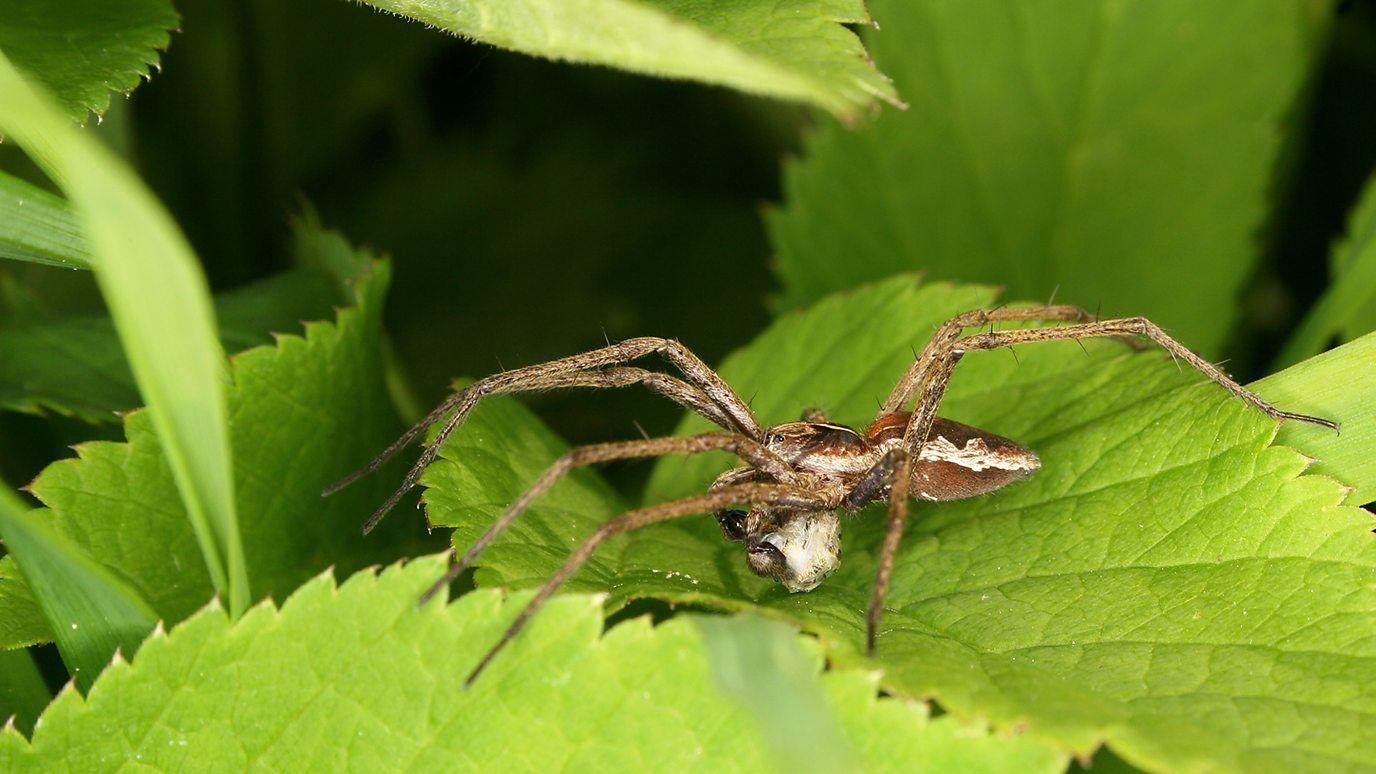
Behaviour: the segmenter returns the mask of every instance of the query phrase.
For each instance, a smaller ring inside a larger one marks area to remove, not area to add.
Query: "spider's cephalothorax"
[[[485,395],[565,388],[606,388],[640,384],[723,427],[724,432],[599,444],[569,450],[509,507],[422,598],[422,602],[446,587],[537,498],[572,468],[621,459],[727,450],[746,464],[722,473],[703,494],[637,509],[605,523],[581,543],[540,589],[469,676],[470,682],[544,603],[609,537],[643,526],[696,514],[715,514],[727,538],[743,545],[750,570],[800,592],[815,588],[840,562],[840,512],[881,500],[888,502],[887,525],[867,619],[868,647],[874,649],[885,594],[907,515],[908,498],[944,501],[983,495],[1030,475],[1041,466],[1035,453],[1005,438],[935,415],[955,366],[964,353],[1041,341],[1109,337],[1146,337],[1274,420],[1300,420],[1336,429],[1332,421],[1276,409],[1141,317],[1099,321],[1072,305],[970,311],[941,325],[896,385],[865,432],[829,422],[820,411],[808,410],[802,420],[763,428],[745,401],[719,376],[676,340],[649,337],[632,339],[581,354],[497,374],[474,382],[444,402],[367,466],[326,489],[327,495],[377,468],[436,424],[441,428],[397,490],[363,526],[366,533],[412,488],[448,437]],[[966,329],[999,321],[1056,321],[1070,324],[964,334]],[[662,355],[683,375],[683,379],[626,364],[652,354]]]

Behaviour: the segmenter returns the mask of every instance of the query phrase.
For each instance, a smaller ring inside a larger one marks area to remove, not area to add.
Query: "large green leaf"
[[[56,3],[45,0],[6,0],[4,12],[0,17],[0,51],[59,99],[70,116],[83,120],[90,110],[102,114],[108,105],[111,91],[130,93],[158,62],[158,50],[167,47],[170,30],[178,24],[177,16],[168,0],[84,0]]]
[[[9,489],[0,489],[0,536],[9,555],[15,560],[55,636],[56,643],[65,663],[82,690],[87,690],[117,651],[132,654],[155,625],[155,614],[140,595],[60,534],[37,512],[31,512]]]
[[[304,335],[279,335],[276,345],[253,348],[232,357],[228,396],[231,436],[235,452],[237,496],[242,508],[246,555],[258,595],[284,596],[313,574],[332,564],[347,570],[398,556],[419,531],[417,524],[400,519],[382,536],[359,537],[361,520],[393,484],[387,475],[377,476],[327,500],[320,499],[320,489],[377,451],[400,431],[385,389],[380,320],[389,271],[385,263],[373,264],[366,253],[354,253],[339,236],[307,226],[298,231],[298,251],[308,265],[351,260],[366,276],[353,282],[355,305],[340,312],[336,323],[307,323]],[[52,524],[96,559],[125,577],[167,622],[180,621],[205,603],[214,591],[196,556],[196,546],[147,412],[137,411],[124,417],[127,443],[93,442],[77,446],[77,458],[53,463],[29,487],[51,509]],[[0,563],[0,619],[28,623],[12,627],[18,645],[33,641],[32,614]]]
[[[1376,175],[1368,182],[1350,217],[1346,238],[1334,248],[1332,259],[1332,284],[1291,337],[1277,361],[1281,365],[1289,365],[1319,352],[1334,340],[1350,340],[1376,330]]]
[[[1275,425],[1192,372],[1181,372],[1160,352],[1137,353],[1112,341],[1037,345],[969,355],[958,370],[943,414],[1020,440],[1038,451],[1045,466],[1034,478],[987,497],[959,503],[917,504],[900,555],[878,648],[884,688],[904,696],[935,696],[954,714],[1028,726],[1029,732],[1085,754],[1103,740],[1130,762],[1152,768],[1355,768],[1376,757],[1376,737],[1364,719],[1376,709],[1376,688],[1366,677],[1376,662],[1376,552],[1368,513],[1339,505],[1346,492],[1332,479],[1303,473],[1309,461],[1292,449],[1271,445]],[[721,368],[767,422],[793,420],[804,406],[821,406],[842,422],[865,423],[935,324],[955,311],[995,301],[988,288],[919,283],[902,276],[784,317]],[[857,660],[882,518],[874,509],[846,521],[842,568],[815,591],[795,596],[747,572],[743,557],[705,516],[642,530],[604,552],[579,586],[610,589],[614,603],[645,596],[781,615],[819,633],[838,662]],[[556,450],[495,443],[506,434],[518,439],[533,433],[510,414],[459,433],[427,476],[431,520],[463,523],[455,542],[462,547],[485,518],[481,507],[448,510],[452,502],[505,503],[514,489],[486,490],[493,457],[507,470],[534,470]],[[555,507],[531,513],[518,537],[488,554],[477,581],[525,586],[544,576],[611,506],[582,513]],[[651,480],[649,500],[698,493],[727,459],[664,460]],[[1335,418],[1352,427],[1371,423],[1370,406],[1349,401]],[[1313,409],[1302,390],[1293,385],[1286,409]],[[1369,436],[1353,454],[1376,452]],[[1370,383],[1353,383],[1348,391],[1370,393]]]
[[[125,412],[140,405],[139,394],[123,352],[112,320],[106,316],[43,316],[28,314],[7,315],[0,309],[0,361],[6,364],[0,375],[0,407],[27,412],[55,411],[93,422],[109,422],[117,419],[116,412]],[[270,333],[297,329],[301,321],[326,318],[341,300],[334,276],[313,267],[302,267],[217,296],[215,304],[221,342],[227,351],[234,352],[271,341]]]
[[[376,575],[362,572],[340,587],[322,576],[296,592],[280,611],[266,603],[233,624],[215,607],[145,644],[135,661],[110,668],[85,699],[67,690],[46,711],[31,743],[10,729],[0,736],[0,767],[7,771],[115,768],[126,765],[174,768],[217,766],[222,768],[501,770],[767,770],[772,763],[747,711],[715,689],[699,629],[682,618],[654,627],[643,617],[603,633],[599,597],[571,596],[555,600],[527,637],[474,688],[464,691],[461,677],[525,598],[503,601],[495,591],[474,592],[449,605],[415,606],[416,597],[442,565],[430,558]],[[818,659],[805,679],[819,684],[846,742],[867,770],[1057,771],[1065,758],[1024,738],[991,736],[980,726],[947,717],[930,719],[922,705],[896,699],[876,699],[873,673],[842,669],[817,677]]]
[[[96,277],[157,432],[205,563],[217,590],[224,594],[235,615],[247,607],[250,593],[235,502],[224,389],[224,352],[218,340],[209,290],[192,248],[166,211],[133,171],[89,134],[72,127],[44,92],[31,86],[0,51],[0,131],[11,135],[64,191],[79,219],[87,245],[96,257]]]
[[[787,306],[903,271],[926,269],[936,278],[1003,284],[1016,298],[1047,299],[1059,285],[1061,298],[1109,313],[1150,315],[1207,353],[1217,351],[1229,331],[1238,290],[1251,272],[1282,121],[1311,61],[1314,18],[1325,6],[1303,0],[1233,3],[1018,0],[877,0],[871,6],[883,29],[868,36],[876,57],[913,108],[888,112],[856,131],[826,126],[809,139],[802,160],[786,169],[784,208],[769,218]]]
[[[473,0],[363,0],[371,5],[496,46],[551,59],[603,65],[664,77],[697,80],[784,99],[810,102],[848,120],[879,98],[898,104],[893,87],[872,65],[858,39],[842,24],[870,22],[861,0],[737,0],[728,4],[685,0],[525,0],[502,2]]]

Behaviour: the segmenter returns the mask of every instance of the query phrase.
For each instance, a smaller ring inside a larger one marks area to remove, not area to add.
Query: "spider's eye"
[[[778,445],[783,443],[785,437],[780,433],[772,433],[767,436],[766,443],[769,445]]]

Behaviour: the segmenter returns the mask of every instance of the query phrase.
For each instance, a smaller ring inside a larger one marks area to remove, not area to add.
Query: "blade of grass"
[[[854,761],[823,693],[813,678],[819,667],[801,650],[797,628],[782,621],[742,615],[730,617],[696,616],[692,618],[701,633],[714,677],[721,691],[737,700],[755,719],[780,771],[854,771]]]
[[[216,589],[227,598],[230,612],[236,616],[248,606],[249,589],[236,513],[225,399],[226,358],[218,341],[208,287],[190,247],[170,217],[137,177],[118,159],[73,126],[52,102],[24,81],[4,55],[0,55],[0,129],[25,148],[66,193],[96,259],[96,275],[142,395],[148,407]]]
[[[0,258],[4,258],[74,269],[91,269],[90,256],[75,216],[64,200],[21,179],[0,171]]]
[[[1376,388],[1376,333],[1372,333],[1258,381],[1251,386],[1267,400],[1297,411],[1335,419],[1343,423],[1339,434],[1313,425],[1290,422],[1280,428],[1277,443],[1292,447],[1317,460],[1310,472],[1329,475],[1354,488],[1346,500],[1347,504],[1362,505],[1376,500],[1376,421]]]
[[[109,662],[117,649],[126,656],[131,656],[155,624],[157,617],[151,607],[133,590],[48,525],[36,512],[30,511],[8,488],[0,488],[0,535],[47,619],[64,662],[84,693]]]

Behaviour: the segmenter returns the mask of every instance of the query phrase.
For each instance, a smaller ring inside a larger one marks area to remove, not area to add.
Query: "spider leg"
[[[1217,367],[1181,344],[1154,323],[1144,317],[1130,317],[1063,326],[1000,331],[973,335],[957,340],[953,347],[955,351],[989,349],[1016,344],[1044,341],[1130,335],[1146,337],[1167,351],[1171,356],[1190,365],[1232,394],[1277,421],[1291,420],[1305,422],[1337,430],[1338,423],[1322,418],[1281,410],[1239,384]]]
[[[886,590],[898,544],[906,521],[908,476],[908,460],[918,455],[926,443],[953,370],[966,351],[995,349],[1016,344],[1097,337],[1144,336],[1161,346],[1174,357],[1189,364],[1234,395],[1278,421],[1289,420],[1304,421],[1337,430],[1337,423],[1321,418],[1280,410],[1245,388],[1207,361],[1179,343],[1146,318],[1134,317],[1059,326],[978,333],[948,341],[939,347],[929,346],[920,362],[924,367],[921,376],[922,392],[905,431],[902,449],[906,452],[902,475],[896,472],[891,489],[889,520],[881,555],[878,576],[869,614],[869,646],[872,650]],[[904,501],[901,505],[893,498],[901,489]]]
[[[1090,319],[1090,315],[1080,307],[1067,305],[1049,305],[1040,307],[983,309],[967,311],[943,323],[935,332],[921,353],[881,406],[877,417],[903,410],[923,388],[935,361],[958,339],[965,328],[1003,321],[1047,320],[1076,322]]]
[[[546,581],[509,626],[499,640],[483,657],[466,679],[465,687],[469,686],[508,642],[513,639],[562,584],[582,566],[603,542],[612,537],[637,528],[689,515],[710,512],[735,504],[766,504],[802,510],[822,510],[835,507],[835,503],[824,497],[804,489],[776,484],[749,483],[722,489],[718,491],[631,511],[602,525],[573,551],[562,566]]]
[[[720,450],[730,451],[752,465],[737,471],[762,472],[781,483],[794,485],[802,483],[797,475],[784,461],[755,441],[739,434],[727,433],[707,433],[689,437],[669,437],[587,445],[570,450],[549,466],[539,479],[509,506],[479,539],[471,545],[460,559],[451,566],[448,572],[421,596],[419,603],[423,604],[457,577],[538,498],[551,488],[572,469],[618,460],[678,454],[697,454]]]
[[[758,439],[763,431],[750,409],[718,375],[678,342],[668,339],[644,337],[624,341],[608,347],[554,361],[495,374],[475,382],[449,398],[367,465],[324,490],[323,495],[329,495],[378,468],[435,424],[443,420],[443,427],[407,474],[402,484],[364,525],[365,534],[417,483],[424,470],[434,459],[443,443],[483,396],[564,387],[610,387],[641,383],[730,430]],[[666,375],[630,367],[598,369],[657,353],[661,353],[689,379],[690,384]]]
[[[401,486],[376,510],[363,527],[364,534],[369,533],[405,493],[415,486],[424,470],[435,458],[444,441],[462,422],[480,399],[488,395],[567,388],[614,388],[638,383],[730,429],[729,419],[699,390],[668,375],[631,367],[614,367],[609,369],[533,375],[519,381],[484,388],[479,381],[456,394],[460,402],[439,433],[408,472]],[[363,468],[325,490],[324,494],[329,495],[383,464],[411,439],[404,435],[386,451]],[[429,416],[407,434],[412,437],[425,429],[430,421]],[[451,407],[452,398],[443,407]]]
[[[888,514],[884,539],[881,548],[876,577],[867,614],[867,653],[872,656],[875,651],[878,627],[882,617],[884,601],[891,578],[896,555],[906,524],[908,512],[908,497],[910,474],[909,456],[904,449],[898,448],[893,451],[892,485],[890,490]]]

